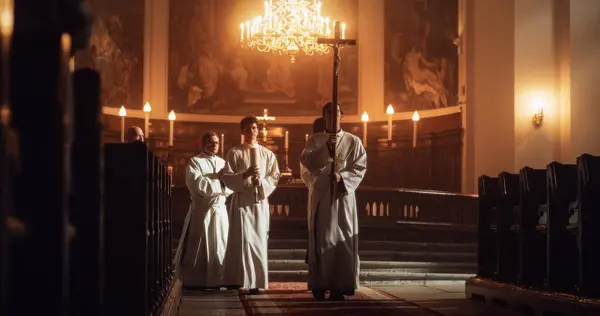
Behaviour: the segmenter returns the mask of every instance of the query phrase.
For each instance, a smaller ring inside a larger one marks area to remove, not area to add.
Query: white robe
[[[362,180],[366,172],[367,162],[367,155],[360,139],[352,134],[341,131],[338,134],[338,142],[336,152],[336,169],[342,178],[335,189],[337,193],[332,207],[331,198],[331,182],[329,177],[331,162],[326,143],[329,138],[329,133],[319,133],[312,136],[307,143],[305,148],[301,155],[301,163],[310,174],[302,177],[310,189],[309,204],[309,248],[308,255],[309,275],[308,288],[312,290],[320,290],[337,291],[345,295],[352,295],[359,286],[358,225],[358,219],[355,192]]]
[[[217,177],[217,173],[225,166],[225,161],[220,157],[201,154],[189,159],[186,171],[186,184],[189,190],[191,202],[190,209],[192,213],[186,241],[182,267],[182,277],[184,285],[198,287],[214,287],[224,285],[224,263],[228,237],[229,223],[226,205],[226,197],[233,192],[226,188]]]
[[[229,241],[227,251],[225,276],[226,284],[250,289],[261,288],[268,289],[268,235],[270,220],[268,198],[275,189],[279,179],[280,174],[276,157],[271,151],[260,145],[256,145],[259,149],[260,187],[257,187],[265,198],[256,203],[255,187],[251,184],[251,177],[244,180],[242,175],[250,166],[250,145],[245,143],[232,148],[228,153],[226,159],[226,166],[224,170],[224,183],[234,191],[229,211],[230,215],[230,226]]]

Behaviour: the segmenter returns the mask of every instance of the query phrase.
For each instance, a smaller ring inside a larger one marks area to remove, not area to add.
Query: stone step
[[[383,261],[360,261],[360,271],[377,271],[393,273],[396,272],[411,272],[434,273],[459,273],[472,274],[476,273],[477,267],[476,263],[434,262],[405,262]],[[269,261],[269,271],[300,271],[307,270],[308,267],[304,260],[281,260],[273,259]]]
[[[371,250],[359,250],[360,261],[385,261],[408,262],[438,262],[475,263],[477,260],[477,255],[474,253],[463,253],[457,252],[453,253],[445,252],[429,252],[425,253],[421,252],[399,251]],[[306,249],[269,249],[268,253],[269,259],[276,260],[304,260],[306,256]]]
[[[472,253],[477,253],[477,243],[438,243],[416,242],[390,241],[382,241],[360,240],[359,238],[359,249],[370,250],[393,250],[419,252],[449,252]],[[308,243],[308,239],[269,239],[269,249],[301,249],[307,247]]]
[[[359,274],[359,279],[361,283],[378,284],[395,284],[405,282],[420,282],[424,283],[430,281],[459,281],[463,282],[475,274],[461,273],[434,273],[412,272],[395,272],[391,273],[386,271],[365,271],[361,270]],[[289,270],[291,271],[269,271],[269,282],[307,282],[308,271]]]

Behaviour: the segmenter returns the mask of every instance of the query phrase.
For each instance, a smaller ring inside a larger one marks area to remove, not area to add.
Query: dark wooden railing
[[[155,315],[165,298],[173,280],[171,254],[172,231],[171,226],[171,179],[168,166],[165,162],[160,160],[142,143],[130,144],[105,144],[105,261],[106,277],[105,298],[107,315]]]
[[[471,195],[429,190],[396,189],[362,186],[356,192],[359,215],[359,225],[380,226],[395,226],[401,221],[475,226],[477,222],[477,209],[478,201],[477,196]],[[271,209],[271,220],[272,226],[276,226],[278,220],[307,220],[307,212],[308,190],[303,184],[280,184],[269,198]],[[189,205],[189,194],[186,186],[176,186],[173,191],[174,197],[174,227],[181,227]]]

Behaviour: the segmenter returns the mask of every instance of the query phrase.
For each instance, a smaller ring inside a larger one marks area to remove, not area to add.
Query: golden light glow
[[[168,120],[172,121],[176,120],[176,116],[174,111],[173,110],[169,113],[168,118]]]
[[[415,121],[415,122],[420,120],[420,116],[418,112],[419,111],[415,111],[412,116],[412,120]]]
[[[368,122],[369,120],[369,116],[366,111],[362,114],[361,119],[364,122]]]
[[[127,116],[127,112],[125,108],[123,107],[125,106],[122,106],[119,111],[119,117],[120,115],[122,117]]]
[[[143,112],[149,113],[152,110],[150,105],[149,102],[146,102],[143,107]]]
[[[391,115],[395,114],[394,113],[394,109],[392,105],[391,104],[389,105],[388,106],[386,110],[386,114]]]
[[[9,6],[5,6],[5,7],[0,14],[0,30],[3,36],[8,36],[12,35],[14,26],[14,21],[13,17],[12,8]]]
[[[64,53],[70,53],[71,47],[71,37],[69,34],[65,33],[61,35],[61,46]]]
[[[333,20],[321,15],[322,1],[312,0],[265,0],[264,5],[264,15],[256,17],[250,21],[240,24],[240,39],[243,45],[261,52],[270,52],[281,55],[288,54],[292,63],[295,61],[295,56],[302,52],[307,55],[322,54],[328,53],[330,49],[329,45],[317,44],[317,37],[333,37]],[[344,22],[341,26],[341,37],[345,39],[346,25]]]

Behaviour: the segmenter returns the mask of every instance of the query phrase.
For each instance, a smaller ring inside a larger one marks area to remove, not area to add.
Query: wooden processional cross
[[[333,106],[331,110],[332,112],[330,116],[331,120],[330,124],[333,130],[329,130],[331,134],[337,134],[337,130],[335,130],[338,124],[337,110],[338,100],[338,85],[340,65],[341,62],[340,49],[348,45],[356,45],[356,39],[348,39],[342,38],[341,34],[340,21],[334,21],[334,38],[318,38],[317,43],[331,46],[333,49],[333,56],[334,60],[333,65],[333,84],[332,91],[333,89],[332,102]],[[336,171],[335,167],[336,159],[335,147],[330,150],[331,160],[331,167],[330,173],[333,178]],[[332,180],[331,191],[331,202],[333,206],[335,191],[334,193],[335,185]]]

